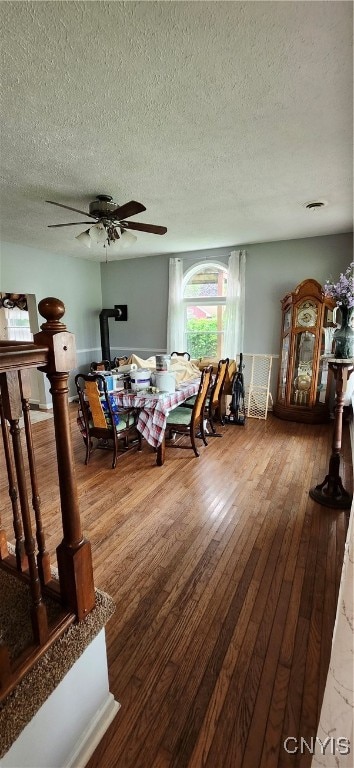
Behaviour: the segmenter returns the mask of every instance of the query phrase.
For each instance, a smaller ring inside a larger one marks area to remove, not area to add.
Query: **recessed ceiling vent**
[[[328,204],[324,201],[315,201],[307,203],[306,202],[305,207],[306,209],[311,211],[318,210],[323,207],[327,205]]]

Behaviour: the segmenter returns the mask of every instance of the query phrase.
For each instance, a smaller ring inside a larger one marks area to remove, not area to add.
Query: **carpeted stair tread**
[[[55,689],[86,648],[113,615],[115,608],[114,602],[107,594],[96,589],[96,605],[84,621],[76,623],[70,626],[39,660],[11,693],[5,699],[0,705],[0,759],[4,756],[21,732]],[[0,585],[1,603],[7,591],[7,584],[5,589]],[[11,630],[3,629],[4,637]],[[13,578],[8,574],[3,572],[6,579]],[[12,605],[11,613],[15,609]]]
[[[0,640],[6,644],[12,661],[16,660],[24,650],[33,643],[32,625],[30,613],[31,601],[29,584],[0,569]],[[47,596],[42,599],[46,606],[49,627],[59,618],[62,611],[60,604]]]

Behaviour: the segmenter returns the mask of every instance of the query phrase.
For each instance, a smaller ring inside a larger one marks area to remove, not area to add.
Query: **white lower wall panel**
[[[83,768],[118,710],[119,706],[109,691],[105,635],[103,628],[86,649],[51,695],[38,711],[33,719],[25,728],[9,750],[0,761],[1,768],[79,768]]]

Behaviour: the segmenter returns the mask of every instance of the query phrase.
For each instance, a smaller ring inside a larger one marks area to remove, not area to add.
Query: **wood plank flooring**
[[[228,426],[221,429],[224,438],[210,438],[199,459],[191,452],[167,447],[164,467],[155,466],[155,453],[145,444],[142,452],[119,458],[116,470],[110,469],[110,453],[95,451],[88,467],[84,466],[84,446],[75,422],[76,406],[71,411],[76,469],[84,532],[92,543],[95,584],[115,598],[116,611],[106,628],[110,689],[122,707],[90,761],[87,768],[281,768],[310,766],[311,755],[288,754],[283,746],[286,737],[315,736],[328,667],[347,522],[346,513],[321,507],[308,496],[310,486],[324,480],[331,448],[332,425],[305,425],[281,421],[270,415],[266,421],[248,419],[245,427]],[[55,548],[60,539],[58,486],[54,463],[53,421],[33,425],[46,540],[55,565]],[[349,491],[352,480],[349,438],[344,427],[342,478]],[[5,478],[0,486],[2,519],[12,541]]]

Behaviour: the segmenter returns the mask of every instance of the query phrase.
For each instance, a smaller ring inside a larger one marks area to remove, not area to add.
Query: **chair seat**
[[[117,404],[111,394],[108,395],[110,408],[113,415],[114,423],[117,431],[120,431],[134,425],[135,421],[135,409],[126,409],[117,406]],[[102,407],[108,428],[111,428],[111,418],[108,409],[108,405],[106,401],[101,398]]]
[[[134,414],[132,413],[127,414],[126,418],[121,419],[118,414],[114,413],[115,428],[118,433],[130,427],[134,426],[135,420]],[[111,428],[111,418],[105,415],[106,420],[108,428]],[[90,419],[89,424],[90,428],[94,428],[94,423]]]
[[[191,410],[187,407],[179,406],[169,414],[167,418],[167,425],[172,424],[189,425],[191,421]]]

